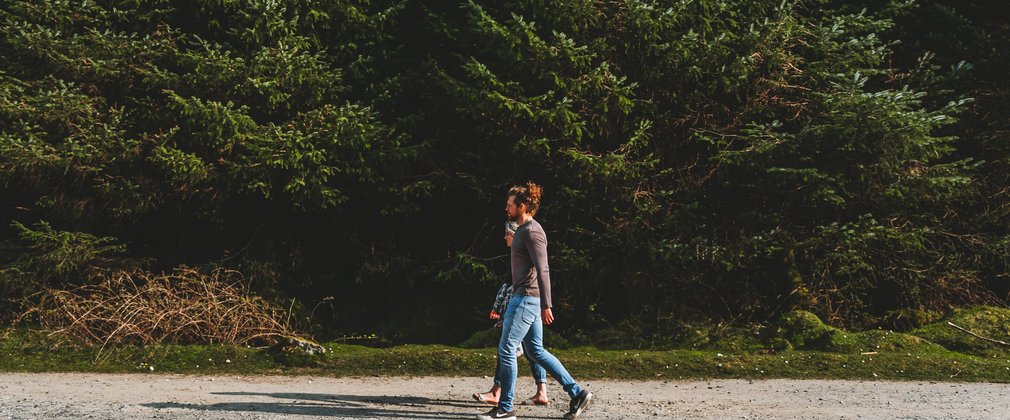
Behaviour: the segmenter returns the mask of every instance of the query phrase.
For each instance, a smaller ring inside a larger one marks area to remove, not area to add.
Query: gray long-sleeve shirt
[[[547,254],[547,242],[546,235],[541,225],[536,220],[532,220],[518,227],[514,236],[511,249],[511,258],[513,289],[513,295],[540,296],[541,308],[551,308],[551,287]]]

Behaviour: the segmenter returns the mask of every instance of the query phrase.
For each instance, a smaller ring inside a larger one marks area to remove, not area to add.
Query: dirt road
[[[367,378],[193,376],[146,374],[32,374],[0,373],[0,419],[79,418],[112,419],[412,419],[469,419],[488,408],[470,399],[470,395],[491,385],[487,378]],[[769,380],[714,380],[710,381],[591,381],[584,383],[598,396],[584,417],[588,419],[878,419],[1010,419],[1010,384]],[[546,407],[519,407],[520,419],[560,418],[567,408],[567,401],[557,384],[550,384],[552,404]],[[519,396],[532,394],[533,385],[529,378],[520,378]]]

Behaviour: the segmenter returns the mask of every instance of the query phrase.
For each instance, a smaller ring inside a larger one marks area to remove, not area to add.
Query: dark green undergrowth
[[[976,334],[995,339],[1006,339],[1010,309],[979,307],[954,311],[946,318],[905,333],[882,330],[851,332],[827,326],[811,313],[798,311],[787,314],[777,324],[736,329],[693,349],[647,350],[602,350],[591,346],[551,348],[576,377],[587,379],[791,378],[974,381],[1010,382],[1010,349],[947,326],[950,321]],[[302,355],[271,348],[256,348],[228,345],[164,345],[137,347],[123,346],[110,349],[77,347],[55,337],[22,329],[7,329],[0,336],[0,371],[58,372],[62,371],[209,374],[308,374],[334,376],[384,376],[393,375],[478,376],[489,375],[495,363],[494,347],[466,348],[494,338],[487,332],[479,332],[462,347],[438,345],[405,345],[381,348],[338,342],[321,343],[328,352],[318,356]],[[521,375],[528,370],[521,365]]]

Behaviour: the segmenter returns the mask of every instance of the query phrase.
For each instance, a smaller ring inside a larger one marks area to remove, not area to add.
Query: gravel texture
[[[489,408],[469,398],[472,393],[488,389],[489,378],[406,377],[342,378],[296,376],[201,376],[146,374],[36,374],[0,373],[0,419],[84,419],[244,419],[470,419]],[[584,382],[597,396],[583,418],[592,419],[1010,419],[1010,384],[812,380],[604,381]],[[518,407],[519,419],[562,418],[569,401],[555,382],[550,385],[551,405],[544,407]],[[520,377],[519,396],[532,395],[532,380]]]

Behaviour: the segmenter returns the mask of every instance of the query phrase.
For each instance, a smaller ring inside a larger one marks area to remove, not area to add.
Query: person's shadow
[[[249,412],[328,417],[361,418],[453,419],[472,419],[478,413],[491,407],[462,401],[434,399],[419,397],[341,395],[309,393],[266,393],[244,392],[214,392],[213,395],[258,396],[269,397],[291,401],[275,402],[233,402],[206,404],[194,404],[174,402],[146,403],[142,406],[158,409],[185,409],[207,411]],[[469,413],[440,410],[430,411],[431,406],[467,408],[474,410]],[[523,418],[538,418],[524,415]]]

